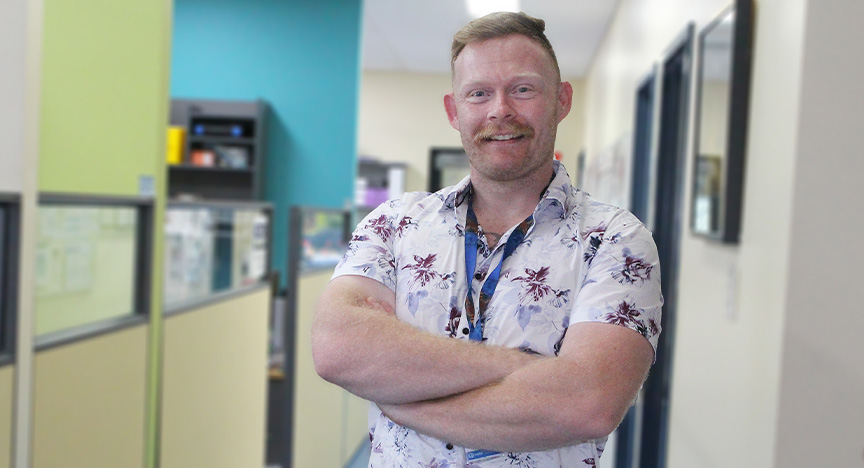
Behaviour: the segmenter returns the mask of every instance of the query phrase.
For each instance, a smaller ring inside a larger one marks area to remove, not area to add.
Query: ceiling
[[[464,0],[364,0],[362,65],[364,70],[404,71],[427,73],[450,73],[450,46],[453,34],[472,19],[468,13]],[[546,34],[555,49],[562,75],[568,79],[584,77],[620,0],[521,0],[521,10],[530,15],[546,20]]]

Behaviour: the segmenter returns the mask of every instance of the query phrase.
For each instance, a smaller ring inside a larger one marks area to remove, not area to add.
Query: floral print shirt
[[[662,299],[657,251],[650,233],[630,212],[593,200],[588,194],[572,187],[566,170],[555,161],[555,176],[534,211],[534,222],[523,241],[502,265],[500,280],[484,316],[484,338],[489,344],[518,348],[548,356],[557,355],[569,324],[581,322],[604,322],[633,329],[645,337],[656,350],[660,329]],[[361,222],[333,276],[360,275],[375,279],[395,291],[397,318],[428,332],[468,340],[465,311],[467,291],[464,236],[470,180],[467,176],[461,183],[434,193],[413,192],[379,206]],[[489,454],[446,443],[393,423],[373,403],[370,408],[371,467],[478,468],[521,467],[525,468],[594,467],[604,447],[605,439],[539,452]],[[489,248],[480,226],[480,244],[472,289],[479,292],[488,272],[497,267],[512,227],[493,248]]]

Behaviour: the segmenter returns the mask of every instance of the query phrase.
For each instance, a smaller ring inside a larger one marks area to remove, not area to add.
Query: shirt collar
[[[457,184],[449,188],[444,194],[443,204],[441,210],[442,211],[447,210],[451,210],[459,206],[464,202],[467,195],[470,191],[470,175],[464,178]]]
[[[554,175],[549,185],[540,200],[535,213],[540,213],[548,210],[559,218],[564,218],[569,208],[575,203],[572,199],[572,188],[569,175],[563,165],[557,160],[553,161]],[[464,201],[471,188],[470,176],[466,176],[457,184],[449,188],[444,194],[443,202],[441,210],[451,210],[460,206]]]
[[[548,211],[549,214],[562,219],[566,217],[569,210],[574,204],[572,187],[569,175],[564,167],[558,160],[553,161],[554,171],[554,175],[549,185],[541,198],[535,211],[535,215]]]

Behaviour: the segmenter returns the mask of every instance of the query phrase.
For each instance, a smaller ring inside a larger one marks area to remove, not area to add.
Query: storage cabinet
[[[172,99],[170,125],[185,128],[185,139],[183,155],[179,164],[169,164],[168,191],[171,198],[239,200],[260,200],[263,194],[262,178],[266,160],[265,137],[267,106],[264,101],[227,101]]]

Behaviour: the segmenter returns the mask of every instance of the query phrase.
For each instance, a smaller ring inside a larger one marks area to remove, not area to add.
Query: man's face
[[[558,123],[569,113],[572,97],[572,89],[569,84],[560,82],[551,57],[539,44],[525,36],[514,34],[506,37],[471,43],[464,48],[454,63],[453,82],[453,93],[445,96],[445,106],[451,126],[460,131],[462,142],[472,168],[472,176],[495,181],[510,181],[522,178],[551,163]]]

